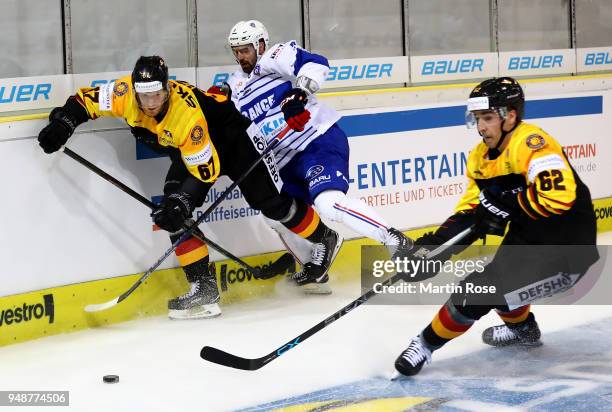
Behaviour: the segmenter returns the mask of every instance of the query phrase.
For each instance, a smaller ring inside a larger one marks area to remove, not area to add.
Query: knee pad
[[[314,200],[314,204],[320,216],[322,216],[327,219],[336,222],[342,222],[342,213],[333,207],[336,204],[347,207],[348,199],[345,193],[338,190],[328,190],[320,193]]]

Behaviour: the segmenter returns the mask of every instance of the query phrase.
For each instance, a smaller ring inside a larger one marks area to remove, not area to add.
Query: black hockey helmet
[[[163,58],[159,56],[141,56],[136,63],[131,76],[133,86],[136,92],[143,93],[161,90],[168,90],[168,78],[169,80],[168,68]]]
[[[516,110],[517,114],[517,123],[521,121],[524,115],[525,96],[521,86],[514,78],[508,77],[501,77],[488,79],[482,82],[473,89],[469,96],[468,107],[468,111],[485,110],[495,110],[503,108],[507,110]]]

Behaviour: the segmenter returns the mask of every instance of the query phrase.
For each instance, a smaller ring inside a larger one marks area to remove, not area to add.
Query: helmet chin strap
[[[501,152],[499,149],[503,143],[507,135],[514,131],[518,125],[519,122],[516,122],[514,126],[508,131],[504,131],[505,116],[501,123],[501,136],[497,144],[494,148],[490,148],[488,151],[488,157],[490,160],[494,160],[500,156]],[[479,134],[482,135],[479,130]],[[484,138],[483,141],[484,143]]]

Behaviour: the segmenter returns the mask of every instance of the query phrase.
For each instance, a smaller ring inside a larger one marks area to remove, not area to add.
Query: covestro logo
[[[50,324],[54,322],[54,300],[52,294],[47,294],[42,296],[42,302],[24,302],[23,304],[9,308],[4,308],[0,309],[0,327],[6,327],[15,324],[48,318],[48,323]]]

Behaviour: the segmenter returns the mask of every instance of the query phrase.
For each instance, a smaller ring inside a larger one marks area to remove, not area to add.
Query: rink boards
[[[167,300],[184,293],[189,288],[181,269],[174,268],[157,271],[128,298],[111,309],[95,313],[87,313],[83,309],[86,305],[106,302],[126,291],[139,279],[142,273],[74,284],[27,293],[0,297],[0,346],[16,343],[47,336],[107,325],[148,316],[163,315],[167,313]],[[269,280],[258,280],[231,260],[216,261],[216,274],[223,304],[259,298],[275,293],[276,287],[292,288],[283,273]],[[360,266],[361,246],[376,244],[368,239],[346,240],[330,271],[333,283],[342,282],[358,282],[360,278]],[[598,232],[612,231],[612,198],[594,200],[594,206],[598,219]],[[282,251],[244,258],[252,266],[268,265],[280,256]],[[412,238],[416,238],[436,227],[427,227],[404,232]],[[501,238],[488,236],[487,244],[497,244]]]
[[[62,154],[47,156],[41,153],[32,138],[45,122],[35,121],[0,124],[4,133],[0,140],[0,154],[5,151],[0,171],[5,176],[18,178],[7,179],[5,191],[25,203],[9,202],[5,205],[7,217],[0,246],[5,252],[2,261],[4,275],[0,291],[0,345],[163,313],[167,299],[179,295],[187,286],[174,258],[168,259],[159,271],[128,299],[107,312],[89,315],[82,311],[83,306],[112,299],[130,287],[168,246],[166,233],[152,231],[147,209]],[[465,161],[468,151],[479,139],[473,130],[468,131],[463,124],[464,102],[458,102],[344,110],[341,125],[348,135],[351,151],[349,195],[362,199],[374,207],[393,225],[402,229],[434,226],[447,216],[465,188]],[[612,173],[612,145],[609,138],[609,125],[612,119],[610,90],[561,94],[555,92],[528,99],[528,117],[556,137],[564,147],[570,160],[592,191],[600,231],[612,230],[612,189],[608,180]],[[169,160],[152,156],[134,143],[122,124],[111,118],[80,126],[80,132],[70,140],[70,147],[141,193],[153,199],[160,195],[160,186]],[[245,203],[239,191],[234,191],[203,226],[207,235],[253,265],[266,264],[278,256],[282,246],[275,235]],[[215,253],[211,255],[218,263],[217,274],[224,304],[272,293],[279,278],[267,281],[255,280],[250,274]],[[370,242],[358,239],[346,243],[332,271],[340,274],[338,282],[357,280],[359,265],[359,246]],[[223,179],[211,191],[202,212],[228,185]],[[342,230],[347,238],[355,237],[354,233]],[[339,101],[338,106],[349,107],[346,101]],[[365,91],[360,98],[373,99]],[[418,231],[409,231],[409,236],[418,236]]]

